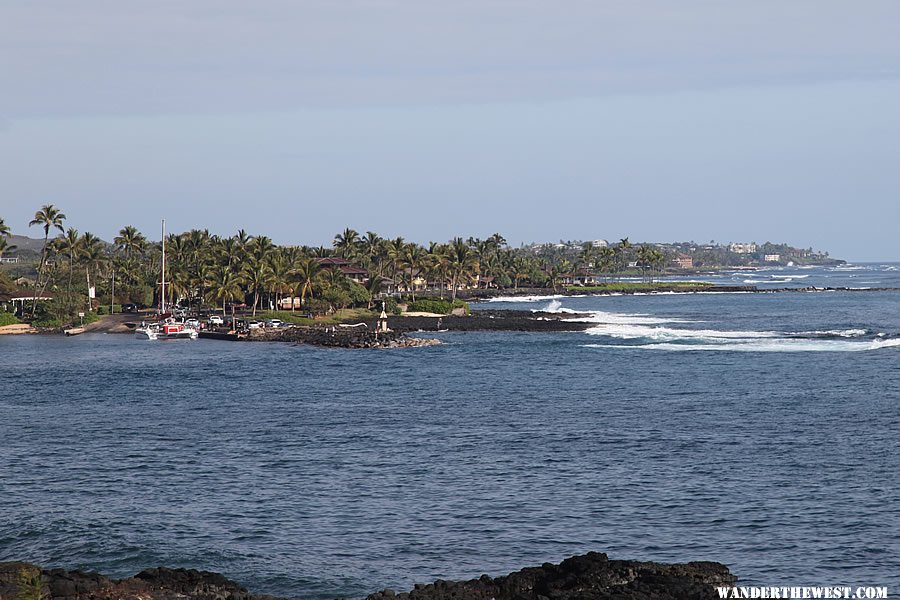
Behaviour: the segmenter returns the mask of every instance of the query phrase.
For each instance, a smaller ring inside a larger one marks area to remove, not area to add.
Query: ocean
[[[585,333],[424,333],[442,339],[441,346],[401,350],[340,350],[278,344],[199,341],[146,342],[128,335],[0,336],[0,558],[126,576],[151,566],[190,567],[221,572],[252,590],[305,599],[360,598],[381,588],[407,589],[417,582],[496,575],[595,549],[619,559],[723,562],[748,585],[884,585],[896,591],[900,578],[900,291],[674,294],[634,296],[507,298],[474,307],[583,312],[593,326]],[[826,269],[785,269],[711,276],[715,282],[762,281],[761,287],[900,287],[896,264],[875,264]]]

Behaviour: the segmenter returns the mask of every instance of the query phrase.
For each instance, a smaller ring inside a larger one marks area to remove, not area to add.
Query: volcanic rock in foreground
[[[130,578],[119,580],[111,579],[99,574],[59,569],[44,570],[27,562],[0,563],[0,598],[6,600],[33,599],[40,598],[54,600],[279,600],[271,596],[251,594],[245,589],[217,573],[187,569],[154,568],[145,570]]]
[[[664,564],[648,562],[609,560],[606,554],[592,552],[585,555],[572,557],[557,565],[546,563],[540,567],[527,568],[509,575],[494,578],[484,575],[480,578],[462,582],[439,581],[426,585],[418,584],[411,592],[398,594],[389,589],[368,596],[367,600],[603,600],[611,599],[648,600],[662,600],[711,599],[719,597],[715,586],[733,586],[737,580],[723,564],[712,562],[693,562],[682,564]]]
[[[418,584],[407,594],[386,590],[369,595],[367,600],[604,600],[611,599],[646,600],[701,600],[717,598],[715,586],[733,586],[737,580],[724,565],[713,562],[694,562],[678,564],[609,560],[606,554],[592,553],[567,559],[558,565],[548,563],[496,578],[485,575],[478,579],[460,582],[439,580],[429,585]],[[57,569],[43,570],[39,567],[21,562],[0,563],[0,598],[7,600],[23,600],[37,598],[55,600],[279,600],[272,596],[253,594],[220,574],[190,569],[153,568],[145,570],[130,578],[117,580],[94,573]]]

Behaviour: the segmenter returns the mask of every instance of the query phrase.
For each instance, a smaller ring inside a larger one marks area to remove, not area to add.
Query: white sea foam
[[[579,311],[577,311],[567,308],[562,307],[562,304],[559,299],[554,299],[549,302],[547,306],[539,309],[532,309],[532,312],[541,312],[561,314],[561,313],[574,314],[578,314]]]
[[[775,338],[777,339],[754,339],[715,344],[693,344],[659,343],[639,345],[586,344],[582,347],[595,348],[637,349],[672,351],[715,351],[738,352],[852,352],[877,350],[900,347],[900,338],[894,338],[885,340],[879,339],[864,341],[796,339]]]
[[[776,275],[774,274],[770,277],[777,279],[803,279],[809,277],[809,274],[799,275]]]

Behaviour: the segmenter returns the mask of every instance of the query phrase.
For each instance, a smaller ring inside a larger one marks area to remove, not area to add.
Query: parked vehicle
[[[263,323],[259,321],[250,321],[248,325],[249,330],[250,329],[259,329],[263,327]]]
[[[212,325],[220,326],[224,325],[224,318],[218,315],[211,315],[208,320],[209,324]]]
[[[275,328],[279,328],[284,326],[284,322],[282,320],[278,319],[271,319],[265,322],[266,327]]]

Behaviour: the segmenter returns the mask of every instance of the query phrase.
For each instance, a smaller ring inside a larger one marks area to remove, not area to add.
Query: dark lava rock
[[[665,564],[633,561],[609,560],[606,554],[592,553],[570,558],[557,565],[547,563],[539,567],[527,568],[509,575],[495,578],[484,575],[477,579],[460,582],[437,581],[433,584],[415,586],[411,592],[396,594],[389,590],[370,595],[367,600],[384,600],[388,598],[403,600],[606,600],[618,599],[639,600],[678,600],[719,598],[715,587],[733,585],[737,580],[724,565],[712,562],[694,562],[683,564]]]
[[[93,573],[58,569],[42,570],[36,566],[25,563],[0,563],[0,598],[7,600],[36,600],[40,598],[54,600],[278,600],[270,596],[252,594],[220,574],[190,569],[176,569],[160,568],[148,569],[129,579],[115,580]]]
[[[495,578],[484,575],[477,579],[459,582],[439,580],[431,584],[416,584],[412,591],[400,594],[388,589],[370,595],[367,600],[582,600],[681,600],[718,598],[714,586],[732,586],[737,580],[724,565],[712,562],[694,562],[682,564],[665,564],[645,562],[609,560],[606,554],[589,553],[564,560],[560,565],[546,564]],[[271,596],[252,594],[220,574],[190,569],[151,568],[127,579],[115,580],[93,573],[56,569],[44,570],[27,562],[0,563],[0,600],[280,600]]]

